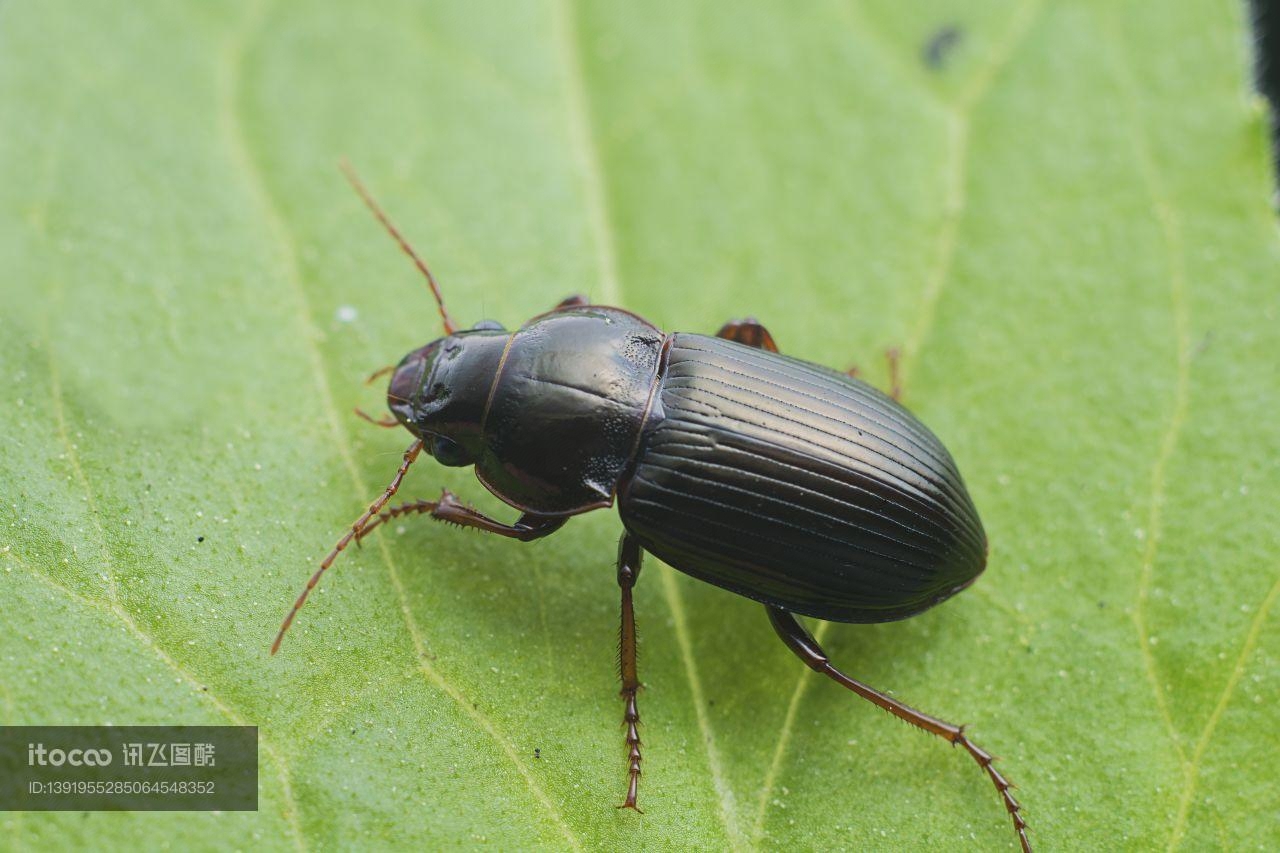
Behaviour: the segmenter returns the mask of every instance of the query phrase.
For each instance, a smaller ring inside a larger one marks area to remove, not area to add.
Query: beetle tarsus
[[[994,766],[994,758],[968,738],[963,727],[949,723],[916,710],[881,692],[846,675],[831,664],[828,657],[816,640],[796,619],[790,612],[773,606],[765,605],[770,621],[778,635],[791,650],[812,669],[828,677],[907,723],[943,738],[953,745],[963,746],[985,772],[995,786],[1013,822],[1023,853],[1031,853],[1031,846],[1026,832],[1027,824],[1021,813],[1020,805],[1010,792],[1012,786]]]
[[[618,808],[631,808],[640,813],[637,803],[638,785],[642,770],[641,740],[637,731],[640,720],[637,703],[637,695],[641,686],[637,669],[637,643],[632,592],[641,567],[643,551],[635,538],[624,532],[619,543],[617,577],[621,594],[620,655],[621,695],[624,701],[624,713],[623,724],[627,730],[625,740],[628,751],[628,784],[625,802]]]

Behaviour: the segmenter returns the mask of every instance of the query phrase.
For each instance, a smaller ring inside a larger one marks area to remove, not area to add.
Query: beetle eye
[[[472,330],[481,331],[505,331],[504,327],[499,321],[487,319],[477,322],[472,328]]]
[[[448,438],[438,435],[432,438],[431,454],[439,463],[448,467],[459,467],[472,464],[473,461],[459,444]]]

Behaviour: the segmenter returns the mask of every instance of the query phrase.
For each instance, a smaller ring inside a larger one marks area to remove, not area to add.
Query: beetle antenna
[[[417,458],[423,448],[424,443],[422,439],[417,439],[404,453],[403,462],[382,495],[372,503],[363,515],[359,517],[329,553],[309,580],[286,617],[271,647],[271,654],[274,655],[278,650],[285,634],[321,577],[335,561],[340,553],[347,548],[351,541],[357,537],[373,517],[378,514],[394,495],[400,486],[408,469]]]
[[[379,378],[384,375],[391,373],[395,370],[395,365],[387,365],[371,373],[365,380],[365,385],[370,385]]]
[[[457,327],[448,314],[440,288],[426,264],[391,221],[364,185],[347,159],[343,157],[340,161],[340,167],[349,182],[374,215],[425,276],[438,306],[446,334],[452,334],[457,331]]]

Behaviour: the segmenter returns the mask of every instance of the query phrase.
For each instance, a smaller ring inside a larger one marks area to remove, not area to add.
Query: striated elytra
[[[622,523],[647,550],[677,569],[745,596],[796,613],[840,622],[878,622],[904,618],[938,603],[971,583],[985,566],[986,542],[980,521],[954,463],[942,444],[897,402],[855,378],[805,362],[729,341],[693,334],[671,335],[654,407],[642,428],[638,452],[617,494]]]
[[[633,592],[645,550],[691,576],[762,603],[779,638],[807,665],[900,718],[966,749],[995,785],[1025,852],[1031,849],[1019,806],[993,759],[957,726],[920,712],[838,670],[795,614],[842,622],[881,622],[906,618],[938,604],[971,584],[985,568],[988,544],[978,514],[952,457],[935,435],[894,398],[849,375],[780,354],[768,330],[752,319],[726,323],[715,336],[664,332],[633,313],[571,297],[510,333],[491,320],[462,331],[451,320],[432,274],[345,165],[351,184],[429,280],[446,334],[407,355],[390,372],[387,398],[392,417],[374,423],[405,428],[415,437],[389,486],[332,549],[290,610],[272,648],[273,654],[311,590],[343,549],[390,519],[415,514],[528,542],[555,532],[572,516],[616,504],[623,527],[616,570],[621,594],[621,671],[628,781],[623,807],[636,809],[641,766]],[[446,466],[473,466],[480,483],[521,515],[510,525],[488,517],[446,491],[438,498],[387,507],[410,466],[424,452]]]

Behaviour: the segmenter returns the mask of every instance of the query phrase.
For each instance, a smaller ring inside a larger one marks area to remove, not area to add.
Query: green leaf
[[[530,547],[411,520],[346,555],[312,598],[278,657],[266,654],[277,624],[319,557],[391,476],[408,437],[356,421],[350,408],[378,409],[382,391],[360,379],[439,333],[423,283],[340,179],[335,162],[346,154],[435,269],[457,318],[520,322],[575,290],[634,310],[672,330],[709,331],[731,316],[758,315],[789,354],[885,378],[880,351],[903,346],[908,403],[954,450],[991,536],[990,568],[971,592],[902,624],[820,627],[834,660],[859,678],[969,730],[1017,784],[1041,849],[1258,849],[1275,843],[1280,786],[1275,764],[1280,579],[1277,287],[1280,241],[1270,209],[1264,109],[1249,93],[1240,4],[993,3],[583,4],[522,4],[6,4],[0,14],[0,214],[3,504],[0,714],[6,723],[256,723],[262,730],[258,813],[5,813],[0,826],[10,847],[347,848],[351,847],[1012,849],[1016,841],[994,791],[971,760],[810,673],[773,637],[759,606],[650,563],[639,584],[645,815],[621,811],[625,769],[616,675],[615,515],[597,511]],[[401,494],[431,498],[442,485],[509,518],[468,474],[421,463]]]

